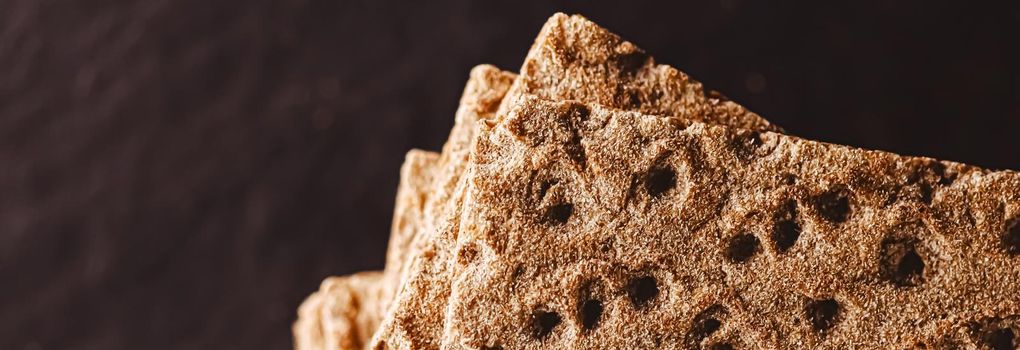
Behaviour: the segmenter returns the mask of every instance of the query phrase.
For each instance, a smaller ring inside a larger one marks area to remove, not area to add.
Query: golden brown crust
[[[455,278],[446,321],[443,348],[690,348],[728,344],[736,348],[900,348],[953,343],[976,348],[1006,338],[1020,312],[1020,263],[1015,247],[1020,205],[1020,172],[993,172],[953,163],[809,141],[770,132],[748,131],[569,102],[551,102],[527,96],[516,103],[501,122],[480,133],[468,173],[468,187],[456,252]]]

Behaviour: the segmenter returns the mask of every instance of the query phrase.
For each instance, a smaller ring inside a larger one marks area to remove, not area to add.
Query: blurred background
[[[837,7],[814,1],[776,2],[734,0],[615,4],[586,1],[450,1],[408,2],[311,0],[150,0],[0,0],[0,349],[182,349],[289,348],[297,305],[327,276],[382,268],[400,163],[409,148],[438,150],[444,141],[470,67],[486,62],[516,71],[539,28],[554,11],[583,14],[648,50],[662,63],[672,64],[800,137],[965,162],[987,167],[1020,169],[1020,13],[1016,5],[955,6],[933,1],[861,1]]]

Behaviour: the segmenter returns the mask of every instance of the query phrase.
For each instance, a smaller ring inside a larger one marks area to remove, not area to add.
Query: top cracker
[[[559,12],[548,20],[527,55],[519,76],[503,101],[499,115],[505,115],[506,107],[513,104],[523,93],[549,100],[577,100],[586,103],[655,115],[672,116],[689,120],[755,130],[780,131],[780,129],[756,114],[714,92],[705,89],[701,83],[672,67],[655,63],[654,59],[640,48],[579,15],[568,16]]]
[[[701,84],[674,68],[656,64],[652,58],[639,48],[580,16],[556,14],[548,20],[529,52],[518,76],[502,101],[497,113],[478,113],[484,123],[495,123],[506,114],[505,108],[528,94],[551,100],[574,100],[616,108],[681,118],[696,121],[764,131],[777,131],[781,130],[757,115],[715,93],[707,92]],[[425,212],[432,227],[421,230],[414,240],[415,256],[403,264],[410,265],[394,300],[391,313],[383,323],[373,342],[377,348],[383,344],[395,348],[438,349],[450,287],[450,264],[451,250],[458,231],[463,186],[460,173],[467,156],[453,157],[446,167],[451,170],[440,173],[436,190],[442,200],[427,203]],[[458,132],[456,127],[454,134],[465,135],[470,138],[450,136],[461,144],[474,142],[474,132]]]

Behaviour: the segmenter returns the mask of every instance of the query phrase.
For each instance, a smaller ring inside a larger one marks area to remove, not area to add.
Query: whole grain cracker
[[[500,111],[520,97],[532,93],[550,99],[573,99],[610,106],[763,130],[780,130],[764,119],[736,104],[705,90],[702,85],[672,67],[655,64],[654,60],[639,48],[580,16],[557,14],[548,20],[529,52],[520,73],[502,100]],[[446,301],[450,293],[451,247],[457,236],[462,198],[464,183],[458,183],[459,174],[467,158],[464,152],[457,166],[441,192],[449,194],[439,198],[441,212],[426,213],[433,221],[432,226],[421,231],[419,255],[396,295],[393,306],[373,342],[373,347],[388,346],[401,349],[437,349],[442,332]],[[498,111],[482,118],[488,123],[494,123],[506,113]],[[471,144],[468,136],[463,144]]]
[[[751,131],[569,102],[553,102],[526,96],[512,106],[506,116],[479,135],[467,177],[467,191],[454,262],[455,274],[442,347],[524,349],[687,348],[905,348],[1014,346],[1020,307],[1020,172],[984,170],[961,164],[815,142],[771,132]]]
[[[362,283],[344,285],[348,288],[364,288],[379,292],[381,297],[372,299],[376,304],[329,313],[316,311],[326,302],[338,303],[335,299],[363,292],[359,290],[345,290],[335,285],[351,276],[329,278],[323,285],[323,289],[309,297],[301,307],[294,331],[296,347],[302,349],[361,349],[367,345],[364,330],[370,336],[377,328],[395,293],[403,283],[413,258],[425,243],[422,232],[433,230],[432,218],[448,211],[445,207],[466,162],[470,144],[480,118],[492,116],[516,75],[489,65],[480,65],[472,68],[456,114],[454,126],[441,154],[413,149],[406,156],[401,171],[385,269],[374,285]],[[338,329],[359,332],[355,334],[344,335],[334,326],[334,339],[346,340],[342,342],[322,338],[322,324],[351,324]],[[339,315],[340,319],[327,319]],[[326,292],[328,281],[331,288]]]

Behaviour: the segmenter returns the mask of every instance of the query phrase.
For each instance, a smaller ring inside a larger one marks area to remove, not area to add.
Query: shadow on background
[[[828,7],[811,2],[781,5],[738,0],[596,5],[589,2],[441,1],[406,4],[323,0],[255,1],[156,0],[138,1],[7,0],[0,2],[0,349],[286,348],[297,305],[325,276],[381,268],[402,155],[411,148],[438,150],[452,125],[454,110],[470,67],[485,62],[515,71],[544,20],[557,10],[585,15],[650,51],[661,63],[672,64],[800,137],[965,162],[988,167],[1020,169],[1020,17],[1016,8],[958,7],[924,1],[855,2],[852,7]]]

